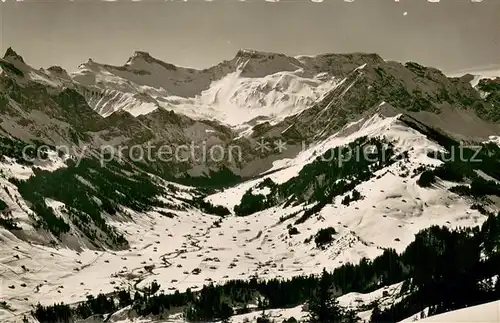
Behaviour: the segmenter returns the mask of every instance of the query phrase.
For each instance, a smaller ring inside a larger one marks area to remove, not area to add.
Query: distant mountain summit
[[[10,46],[6,51],[3,58],[6,60],[12,60],[19,61],[23,63],[24,63],[22,56],[18,55]]]
[[[284,54],[244,49],[238,51],[233,59],[202,70],[180,67],[162,61],[143,51],[136,51],[122,67],[105,64],[90,59],[80,65],[77,71],[69,74],[58,66],[44,70],[36,70],[27,65],[15,51],[9,48],[2,63],[3,73],[1,79],[7,104],[3,109],[11,114],[2,118],[13,125],[28,120],[29,127],[4,127],[2,131],[23,139],[38,138],[52,143],[75,142],[73,132],[81,132],[80,138],[96,146],[106,142],[134,142],[145,145],[148,141],[161,142],[188,142],[195,137],[198,142],[214,138],[229,145],[232,141],[244,141],[247,155],[241,163],[224,165],[237,174],[248,176],[269,167],[274,156],[262,156],[271,160],[259,166],[253,160],[258,157],[251,148],[259,137],[274,137],[278,135],[291,142],[313,142],[326,138],[340,130],[345,125],[371,113],[383,101],[421,121],[454,137],[469,141],[485,140],[499,131],[497,89],[486,81],[480,89],[475,89],[467,78],[449,78],[436,68],[425,67],[413,62],[403,64],[384,60],[378,54],[364,53],[330,54],[291,57]],[[149,124],[154,118],[152,112],[170,111],[173,120],[184,120],[165,133],[159,124]],[[32,111],[40,111],[48,116],[49,127],[38,127]],[[186,169],[198,169],[198,165],[191,163]],[[79,110],[68,110],[70,105],[77,106]],[[188,130],[190,124],[199,130]],[[134,124],[133,131],[127,128]],[[218,169],[222,165],[211,165]]]

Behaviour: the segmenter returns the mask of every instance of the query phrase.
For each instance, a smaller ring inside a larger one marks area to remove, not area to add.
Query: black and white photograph
[[[0,13],[0,323],[410,323],[495,323],[500,321],[500,0],[129,0],[1,0]]]

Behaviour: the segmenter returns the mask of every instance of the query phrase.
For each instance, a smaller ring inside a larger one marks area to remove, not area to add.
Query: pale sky
[[[293,0],[270,3],[259,0],[248,2],[229,0],[174,2],[157,1],[128,3],[113,2],[49,0],[36,2],[0,3],[0,49],[4,52],[9,46],[23,56],[26,62],[37,68],[58,65],[72,71],[89,58],[102,63],[121,65],[137,50],[147,51],[154,57],[176,65],[204,68],[233,57],[240,48],[245,48],[284,53],[290,55],[350,52],[358,51],[379,53],[383,58],[401,61],[412,60],[449,71],[500,63],[500,0],[485,0],[481,3],[473,3],[468,0],[443,0],[439,3],[428,3],[424,0],[358,0],[350,4],[339,0],[326,0],[322,4],[301,0]]]

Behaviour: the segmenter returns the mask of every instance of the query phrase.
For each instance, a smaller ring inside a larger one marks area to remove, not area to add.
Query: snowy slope
[[[301,70],[293,72],[280,72],[266,76],[261,79],[242,77],[240,72],[231,73],[219,81],[212,83],[211,87],[196,98],[203,106],[211,106],[216,116],[224,122],[234,125],[246,122],[258,117],[266,117],[276,120],[280,120],[289,115],[297,113],[308,107],[336,84],[335,79],[323,80],[316,78],[309,79],[301,76]]]
[[[443,323],[447,322],[460,323],[487,323],[500,322],[500,300],[488,303],[479,305],[439,314],[422,319],[418,319],[418,317],[413,317],[406,319],[400,322],[412,322],[417,321],[423,323]]]

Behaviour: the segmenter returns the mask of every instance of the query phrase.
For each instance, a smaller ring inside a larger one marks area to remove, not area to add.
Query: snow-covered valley
[[[477,226],[487,218],[471,208],[472,202],[448,191],[450,184],[444,181],[432,189],[418,187],[414,170],[423,165],[436,165],[436,161],[426,154],[443,148],[415,130],[404,125],[395,117],[374,116],[361,122],[360,130],[347,137],[332,136],[328,140],[306,150],[293,159],[277,162],[277,171],[253,181],[243,183],[207,197],[213,204],[221,204],[231,209],[238,203],[243,193],[268,177],[278,183],[283,182],[296,175],[299,170],[325,151],[345,144],[361,136],[383,136],[396,142],[397,150],[410,152],[410,163],[401,161],[381,170],[370,180],[356,187],[364,198],[347,206],[340,203],[341,196],[303,224],[296,225],[299,234],[288,235],[288,226],[298,217],[304,206],[276,207],[244,217],[230,216],[224,218],[203,213],[195,209],[184,211],[170,211],[175,216],[169,217],[157,212],[138,213],[130,210],[131,220],[108,220],[110,224],[122,232],[130,243],[130,249],[121,251],[77,250],[61,247],[53,248],[23,241],[6,230],[1,231],[2,248],[0,252],[2,283],[2,297],[12,310],[0,311],[2,322],[14,322],[27,312],[33,304],[73,303],[85,300],[86,296],[122,289],[140,290],[154,281],[158,282],[166,293],[200,289],[204,284],[256,277],[263,279],[286,278],[306,274],[319,274],[323,268],[331,269],[346,263],[356,263],[363,257],[373,259],[389,247],[401,252],[413,240],[416,233],[432,225],[441,225],[454,228]],[[325,251],[304,241],[326,227],[334,227],[336,232],[334,240]],[[25,176],[22,168],[10,166],[9,170],[17,176]],[[50,204],[56,211],[65,205],[53,200]],[[15,187],[5,180],[1,181],[14,193]],[[179,197],[189,196],[188,192],[181,191]],[[18,217],[24,212],[20,209],[14,213]],[[2,191],[2,200],[10,201]]]

